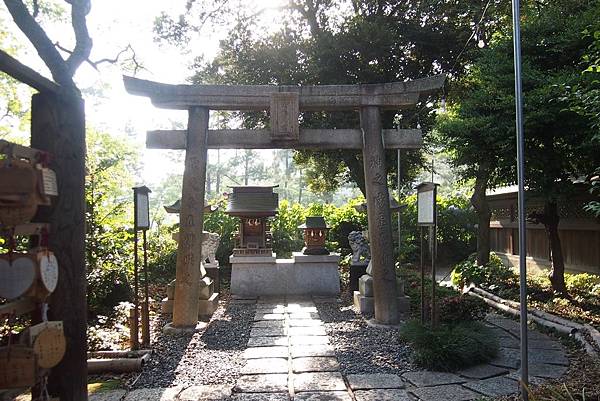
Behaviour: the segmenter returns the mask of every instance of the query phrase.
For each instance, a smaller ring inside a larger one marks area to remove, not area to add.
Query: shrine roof
[[[278,205],[278,194],[273,192],[273,188],[279,187],[276,185],[274,186],[242,186],[230,187],[234,190],[229,195],[228,204],[226,213],[236,216],[272,216],[277,213]]]

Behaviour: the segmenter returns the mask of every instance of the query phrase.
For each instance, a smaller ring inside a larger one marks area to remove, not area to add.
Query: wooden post
[[[32,96],[31,127],[31,147],[52,153],[50,167],[56,172],[59,196],[53,201],[50,207],[41,207],[35,220],[50,223],[49,248],[56,255],[59,266],[59,275],[57,288],[50,298],[49,319],[63,321],[67,345],[66,353],[60,364],[52,370],[49,380],[49,389],[51,394],[60,396],[61,401],[87,401],[87,348],[86,337],[87,315],[85,247],[85,198],[84,194],[85,176],[85,107],[82,98],[61,96],[49,93],[39,93]]]
[[[196,326],[198,319],[199,291],[199,281],[205,274],[201,259],[205,188],[209,113],[208,107],[191,107],[189,111],[185,165],[183,180],[180,219],[180,226],[177,257],[175,294],[173,312],[173,327],[185,327]]]
[[[373,276],[375,319],[382,324],[397,324],[399,320],[398,313],[396,279],[393,252],[393,244],[386,169],[384,147],[382,136],[381,117],[379,108],[374,106],[368,106],[360,109],[360,119],[364,143],[363,152],[368,218],[368,224],[371,249],[371,256]]]
[[[135,309],[135,305],[133,308],[129,309],[129,318],[130,332],[130,336],[129,340],[130,350],[137,350],[139,347],[139,340],[138,336],[139,334],[138,325],[137,320],[138,322],[138,317],[136,307]]]
[[[150,334],[150,327],[149,304],[149,290],[147,256],[147,230],[143,228],[143,259],[144,281],[144,299],[141,312],[142,316],[142,343],[144,347],[148,347],[151,341]]]
[[[138,231],[137,227],[134,227],[134,304],[133,315],[130,320],[131,324],[131,328],[130,330],[131,334],[130,341],[132,350],[135,350],[139,348],[139,287],[138,266],[139,262],[138,253]],[[134,215],[137,216],[137,202],[134,201]]]

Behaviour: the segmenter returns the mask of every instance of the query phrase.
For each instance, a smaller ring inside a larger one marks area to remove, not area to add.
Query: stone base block
[[[205,300],[199,300],[199,308],[198,315],[202,317],[210,316],[214,313],[218,306],[218,300],[219,294],[214,292],[209,299]]]
[[[237,262],[232,264],[231,285],[231,294],[238,296],[269,296],[292,295],[307,295],[336,296],[340,290],[340,282],[338,266],[339,260],[339,254],[323,255],[304,255],[296,252],[293,259],[280,259],[273,263],[263,263],[259,257],[253,258],[245,258],[244,262],[240,263],[237,257],[231,259]]]
[[[200,279],[199,288],[199,299],[202,300],[206,300],[210,299],[210,298],[215,291],[214,290],[214,284],[213,280],[209,277],[204,277],[201,281]]]
[[[358,291],[354,291],[354,306],[359,310],[361,314],[374,314],[374,297],[370,297],[364,296]],[[410,298],[406,296],[397,297],[398,308],[398,312],[401,318],[404,318],[408,314],[410,306]]]
[[[373,279],[371,275],[365,274],[359,278],[358,287],[360,294],[364,296],[365,297],[373,297]]]
[[[367,263],[358,263],[350,265],[350,274],[349,283],[351,291],[359,291],[358,281],[360,277],[366,274]]]
[[[276,264],[276,256],[273,252],[271,256],[258,255],[250,256],[237,256],[231,255],[229,259],[232,265],[237,264]]]
[[[172,314],[173,310],[173,304],[174,300],[172,299],[164,298],[161,302],[161,313],[166,314]]]
[[[204,264],[207,276],[211,278],[213,280],[214,292],[220,292],[220,267],[218,261],[217,262],[208,264]]]

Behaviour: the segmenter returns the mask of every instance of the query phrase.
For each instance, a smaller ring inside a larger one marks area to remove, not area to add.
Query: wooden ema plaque
[[[20,345],[13,345],[0,348],[0,389],[31,387],[35,385],[36,367],[35,355],[33,349]]]
[[[54,367],[61,361],[66,351],[66,340],[64,334],[63,325],[62,321],[52,321],[50,322],[44,322],[30,327],[27,331],[29,338],[29,343],[37,357],[37,363],[39,367],[47,369]]]
[[[0,254],[0,297],[10,300],[17,298],[26,293],[32,288],[36,280],[37,262],[34,256],[29,254],[18,254],[14,253],[10,255],[6,254]]]

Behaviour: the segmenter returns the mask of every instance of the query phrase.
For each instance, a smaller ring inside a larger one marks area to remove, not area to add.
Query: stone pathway
[[[342,375],[335,352],[335,344],[331,345],[315,303],[322,300],[305,298],[241,300],[238,303],[247,303],[249,308],[256,306],[256,311],[247,347],[243,354],[246,362],[234,387],[230,385],[212,385],[158,389],[138,389],[127,394],[122,390],[91,396],[90,401],[197,401],[208,400],[255,401],[392,401],[463,401],[514,394],[518,391],[519,345],[519,323],[492,313],[486,321],[499,337],[501,347],[499,355],[491,362],[452,373],[421,371],[369,374],[354,374]],[[533,384],[560,377],[566,372],[569,362],[564,347],[557,341],[542,333],[530,330],[530,376]]]

